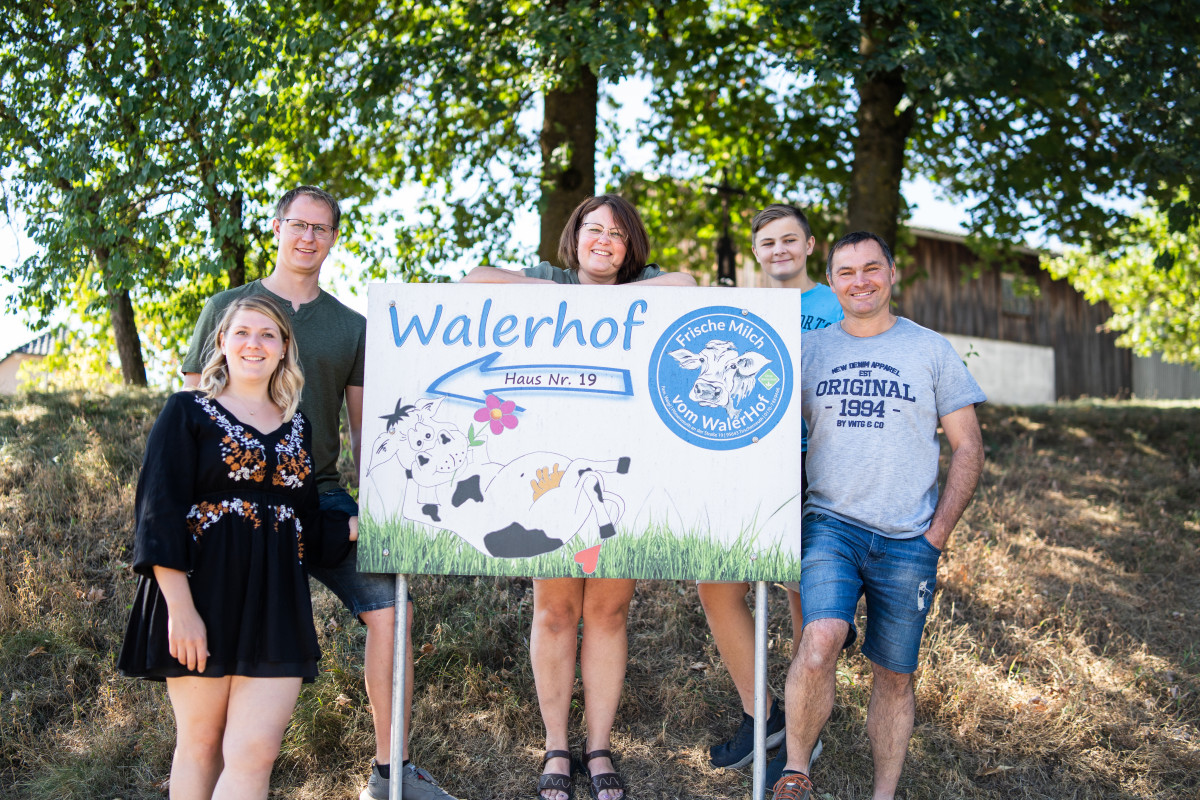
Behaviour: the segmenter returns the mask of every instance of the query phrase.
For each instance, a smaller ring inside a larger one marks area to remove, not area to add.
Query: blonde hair
[[[268,386],[268,396],[282,411],[283,422],[290,421],[298,408],[305,379],[300,367],[298,351],[289,316],[277,302],[265,295],[252,295],[235,300],[226,309],[211,336],[208,344],[209,358],[201,373],[198,387],[209,399],[214,399],[225,390],[229,377],[226,359],[221,349],[222,340],[237,312],[241,310],[250,310],[264,314],[278,326],[283,340],[283,358],[271,377]]]

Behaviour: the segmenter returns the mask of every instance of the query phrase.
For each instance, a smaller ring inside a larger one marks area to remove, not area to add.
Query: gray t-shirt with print
[[[907,319],[900,317],[888,331],[872,337],[853,337],[836,325],[806,333],[802,349],[802,409],[809,431],[807,471],[809,494],[804,513],[822,513],[894,539],[914,538],[928,530],[938,499],[939,418],[968,405],[986,402],[984,394],[946,338]]]

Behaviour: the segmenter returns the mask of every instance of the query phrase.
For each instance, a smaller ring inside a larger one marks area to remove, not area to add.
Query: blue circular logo
[[[688,313],[669,325],[654,347],[649,364],[649,393],[660,418],[677,436],[694,445],[711,450],[730,450],[746,446],[768,434],[783,416],[790,401],[794,381],[792,362],[783,340],[764,320],[746,310],[717,305]]]

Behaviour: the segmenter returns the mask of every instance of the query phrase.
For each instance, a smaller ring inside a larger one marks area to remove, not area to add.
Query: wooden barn
[[[963,237],[925,229],[910,229],[916,241],[900,258],[902,286],[897,296],[899,312],[924,326],[951,336],[972,337],[1050,348],[1053,352],[1053,399],[1082,397],[1129,397],[1133,392],[1133,352],[1115,345],[1117,335],[1101,329],[1111,312],[1107,304],[1091,305],[1065,280],[1056,280],[1039,268],[1039,252],[1025,248],[1015,248],[1003,267],[981,266],[979,257],[968,248]]]
[[[961,351],[974,340],[993,357],[989,365],[999,395],[1021,382],[1040,361],[1037,353],[1047,347],[1053,352],[1053,389],[1049,399],[1104,397],[1178,399],[1200,399],[1200,372],[1185,366],[1163,363],[1158,357],[1142,358],[1115,344],[1117,336],[1102,329],[1112,312],[1106,303],[1092,305],[1065,280],[1056,280],[1039,268],[1039,252],[1017,247],[1002,266],[980,264],[980,258],[967,247],[963,237],[931,230],[911,228],[915,241],[898,264],[913,280],[905,281],[897,297],[900,313],[947,336]],[[976,372],[968,354],[968,365]]]

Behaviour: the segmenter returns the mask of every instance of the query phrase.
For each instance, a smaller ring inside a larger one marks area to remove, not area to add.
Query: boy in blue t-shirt
[[[772,204],[760,211],[752,220],[752,251],[762,270],[766,287],[798,289],[803,332],[823,328],[843,318],[842,308],[829,287],[812,280],[807,271],[807,259],[814,251],[815,241],[807,217],[796,206]],[[746,601],[749,584],[744,582],[700,582],[698,590],[715,642],[739,694],[743,709],[742,725],[728,742],[710,748],[711,763],[717,767],[741,768],[753,758],[754,630],[753,617]],[[784,743],[784,713],[777,700],[769,704],[771,710],[767,725],[767,748],[771,749]],[[801,605],[798,585],[792,583],[787,589],[793,625],[793,657],[799,644],[802,627]],[[808,441],[805,427],[802,445],[802,491],[807,494],[807,480],[803,475],[803,467]],[[772,762],[776,774],[781,771],[787,757],[783,753]],[[814,761],[820,747],[820,742],[812,753]]]

